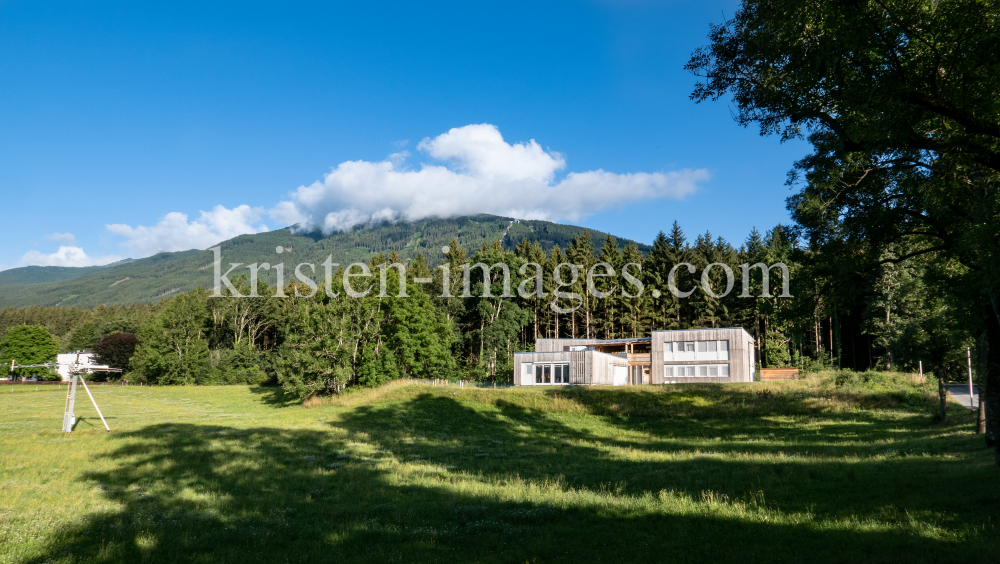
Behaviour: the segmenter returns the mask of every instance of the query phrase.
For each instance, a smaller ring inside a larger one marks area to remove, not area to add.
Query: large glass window
[[[568,363],[536,363],[534,366],[535,375],[534,384],[570,384],[569,372],[570,371]]]
[[[707,348],[708,342],[704,341],[698,341],[697,344],[697,352],[705,352],[709,349]]]
[[[693,342],[686,342],[684,343],[683,343],[685,348],[683,349],[687,352],[694,352],[695,350],[695,343]]]

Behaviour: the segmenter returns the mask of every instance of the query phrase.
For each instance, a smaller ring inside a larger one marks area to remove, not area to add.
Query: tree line
[[[739,247],[706,232],[689,241],[676,221],[667,233],[658,234],[646,255],[632,243],[621,249],[612,235],[595,242],[587,230],[574,237],[564,250],[557,245],[546,253],[538,242],[525,239],[509,250],[495,240],[469,252],[453,241],[437,265],[419,254],[405,266],[405,297],[399,297],[400,274],[388,265],[402,262],[396,253],[372,255],[368,265],[373,277],[350,280],[355,292],[369,291],[363,298],[327,294],[322,285],[314,295],[305,285],[288,284],[280,298],[266,282],[258,280],[257,297],[213,297],[203,288],[151,304],[86,309],[50,307],[0,310],[0,333],[16,325],[39,325],[51,333],[62,351],[91,350],[98,342],[109,348],[103,356],[127,371],[126,379],[163,384],[279,383],[302,396],[338,392],[351,385],[375,385],[400,377],[510,382],[515,351],[532,351],[537,338],[563,337],[609,339],[647,336],[654,330],[744,326],[755,339],[760,366],[915,370],[918,362],[957,377],[962,344],[977,344],[961,321],[963,316],[928,283],[932,271],[947,270],[949,264],[917,258],[855,276],[829,267],[817,249],[802,242],[801,227],[779,225],[762,234],[754,229]],[[766,293],[761,268],[741,269],[758,263],[787,265],[788,280],[780,269],[772,269]],[[250,282],[244,274],[232,280],[239,295],[251,295]],[[469,268],[476,263],[507,265],[509,280],[501,269]],[[951,365],[931,362],[930,352],[951,360]],[[389,287],[382,293],[378,277],[385,270]],[[575,278],[566,264],[579,265]],[[791,297],[780,297],[787,282]],[[466,269],[470,292],[464,297]],[[332,277],[343,279],[343,266]]]

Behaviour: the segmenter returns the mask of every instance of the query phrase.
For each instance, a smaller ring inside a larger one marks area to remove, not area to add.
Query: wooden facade
[[[768,369],[761,368],[761,381],[782,380],[789,380],[797,378],[799,372],[799,368],[766,368]]]
[[[613,385],[616,367],[620,373],[627,369],[628,363],[626,358],[593,351],[553,351],[549,352],[540,352],[514,353],[514,385],[536,385],[534,371],[526,369],[539,364],[563,364],[569,366],[569,384],[600,385]]]
[[[671,331],[652,331],[652,337],[608,340],[590,339],[537,339],[535,353],[515,353],[514,380],[515,385],[536,385],[534,372],[528,374],[531,365],[569,364],[569,381],[559,383],[605,385],[745,382],[753,382],[755,364],[753,339],[743,328],[720,328]],[[696,350],[674,354],[678,346],[707,350],[704,354]],[[711,343],[710,354],[707,343]]]
[[[752,336],[741,327],[735,328],[698,329],[667,331],[652,331],[652,363],[652,384],[710,382],[752,382],[754,377],[754,341]],[[681,361],[665,360],[665,343],[688,342],[698,342],[701,341],[728,341],[728,360],[716,362],[729,364],[729,377],[666,377],[665,366],[678,366],[701,365],[707,362],[702,360]]]

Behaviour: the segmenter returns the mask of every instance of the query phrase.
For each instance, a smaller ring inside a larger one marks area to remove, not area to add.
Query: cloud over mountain
[[[270,209],[240,205],[231,209],[219,205],[191,220],[185,212],[169,212],[154,225],[106,224],[107,231],[124,239],[120,243],[134,259],[161,252],[204,249],[239,235],[268,231],[262,221],[265,215],[284,225],[298,224],[304,228],[321,230],[327,234],[383,220],[413,220],[485,213],[527,219],[578,220],[603,209],[657,199],[681,199],[697,191],[700,184],[711,177],[706,169],[615,174],[602,169],[562,174],[568,164],[561,153],[543,148],[534,140],[511,144],[504,140],[498,128],[490,124],[475,124],[457,128],[420,142],[415,149],[430,160],[416,168],[408,166],[409,152],[395,153],[383,161],[345,161],[336,166],[322,180],[297,189]],[[61,245],[53,254],[30,251],[21,258],[19,265],[91,266],[121,260],[120,256],[90,257],[69,233],[53,233],[46,238]]]
[[[398,153],[381,162],[344,161],[318,182],[299,188],[269,212],[272,217],[285,223],[296,223],[328,233],[379,220],[414,219],[488,213],[527,219],[576,220],[605,208],[652,199],[680,199],[695,192],[710,176],[705,169],[665,172],[616,174],[602,170],[569,173],[557,180],[557,173],[567,166],[562,154],[546,150],[533,140],[523,143],[507,144],[496,125],[478,124],[453,129],[432,139],[427,137],[416,148],[442,164],[423,164],[416,171],[405,167],[406,153]]]
[[[243,234],[263,232],[268,230],[267,226],[259,223],[265,210],[244,205],[229,209],[217,204],[210,212],[201,211],[199,219],[190,221],[185,213],[177,212],[167,213],[156,225],[149,227],[140,225],[135,228],[125,224],[114,224],[106,226],[109,231],[126,239],[123,245],[136,251],[139,256],[147,256],[164,251],[177,251],[208,248],[220,242]]]
[[[82,267],[102,265],[122,260],[123,257],[114,255],[95,257],[89,256],[81,247],[61,245],[54,253],[47,254],[34,250],[25,253],[18,262],[18,266],[26,266],[30,265],[43,266]]]

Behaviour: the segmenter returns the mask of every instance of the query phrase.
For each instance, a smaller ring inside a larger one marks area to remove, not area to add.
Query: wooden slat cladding
[[[588,378],[588,374],[586,370],[586,352],[580,351],[570,352],[570,383],[577,384],[585,384],[589,383]]]
[[[593,351],[550,351],[546,352],[515,353],[514,364],[514,384],[519,385],[526,385],[535,384],[533,374],[525,374],[523,364],[556,363],[569,364],[569,384],[613,384],[614,366],[624,367],[628,364],[625,358]]]
[[[651,353],[634,353],[628,355],[628,359],[630,364],[649,364],[651,361]]]
[[[753,339],[743,328],[698,329],[673,331],[652,331],[652,352],[651,367],[653,384],[694,382],[752,382],[754,372]],[[664,343],[671,342],[714,341],[729,341],[729,361],[689,361],[677,362],[664,360]],[[664,365],[668,362],[673,365],[702,364],[716,364],[729,363],[730,377],[707,378],[677,377],[665,378]]]
[[[769,368],[765,369],[761,369],[761,381],[784,380],[788,380],[795,379],[798,375],[799,371],[798,368]]]

